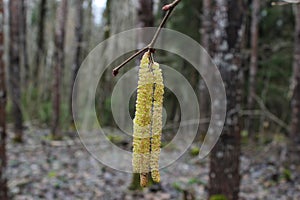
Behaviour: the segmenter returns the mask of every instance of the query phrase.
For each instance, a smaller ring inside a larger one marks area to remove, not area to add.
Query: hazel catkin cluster
[[[134,121],[133,146],[133,158],[132,162],[133,168],[133,173],[140,173],[140,184],[144,187],[147,185],[149,172],[151,172],[152,179],[156,182],[160,182],[159,165],[159,159],[161,142],[162,126],[162,112],[164,88],[162,72],[158,64],[150,60],[150,52],[146,52],[143,56],[140,64],[137,94],[136,109]]]

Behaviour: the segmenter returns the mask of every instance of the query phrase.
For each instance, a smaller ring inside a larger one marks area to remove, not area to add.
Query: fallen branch
[[[246,110],[240,111],[240,115],[260,115],[265,116],[287,131],[289,131],[289,127],[286,123],[271,112],[269,111],[262,100],[256,94],[254,97],[255,100],[258,104],[260,108],[260,110]]]

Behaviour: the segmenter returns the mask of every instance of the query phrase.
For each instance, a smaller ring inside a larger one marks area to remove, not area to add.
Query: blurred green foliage
[[[212,195],[210,198],[210,200],[227,200],[226,196],[225,196],[221,194],[217,194],[219,195]]]

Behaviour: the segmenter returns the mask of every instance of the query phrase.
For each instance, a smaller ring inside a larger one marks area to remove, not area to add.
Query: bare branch
[[[265,116],[277,124],[281,127],[288,131],[289,131],[288,125],[283,121],[267,109],[267,108],[264,103],[262,99],[261,99],[256,95],[255,94],[254,98],[258,104],[260,108],[260,110],[245,110],[240,112],[240,115],[261,115]]]
[[[176,7],[181,0],[174,0],[174,2],[163,7],[163,10],[167,11],[167,13],[160,24],[152,40],[148,45],[131,56],[118,66],[117,67],[113,69],[113,76],[116,76],[121,68],[123,67],[132,60],[142,53],[148,50],[153,53],[154,51],[153,47],[155,44],[160,33],[162,28],[164,27],[170,16],[175,7]]]
[[[280,1],[272,2],[271,5],[274,6],[280,5],[293,4],[299,4],[300,2],[300,0],[278,0]]]

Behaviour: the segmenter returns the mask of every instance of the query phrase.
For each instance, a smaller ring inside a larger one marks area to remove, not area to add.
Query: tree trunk
[[[69,100],[70,106],[69,110],[71,118],[71,126],[75,125],[74,124],[74,121],[72,113],[72,99],[73,87],[75,82],[76,76],[80,67],[81,59],[82,44],[83,34],[83,7],[82,9],[83,0],[76,0],[76,15],[75,24],[76,22],[75,31],[75,46],[76,44],[75,50],[73,63],[72,70],[71,88]],[[74,92],[76,89],[77,88],[74,88]]]
[[[21,108],[21,97],[20,78],[21,80],[20,73],[20,25],[21,27],[20,21],[21,5],[18,1],[10,0],[9,3],[9,18],[10,34],[9,59],[10,66],[9,69],[9,83],[12,101],[12,109],[14,121],[14,126],[15,138],[14,138],[16,142],[22,142],[22,136],[23,122]]]
[[[154,23],[153,6],[153,1],[151,0],[140,0],[137,2],[139,2],[137,10],[137,24],[138,28],[151,27],[153,27]],[[145,35],[144,36],[143,31],[137,34],[138,46],[139,49],[142,48],[147,45],[147,39]]]
[[[138,19],[138,27],[142,28],[145,27],[152,27],[154,24],[153,7],[153,0],[139,0],[138,11],[137,15]]]
[[[7,180],[6,175],[6,167],[7,163],[6,152],[6,110],[5,112],[6,104],[6,93],[5,76],[4,55],[4,32],[3,28],[4,20],[4,9],[3,0],[0,0],[0,54],[0,164],[1,162],[0,169],[0,199],[3,200],[7,200],[8,198]]]
[[[60,127],[60,105],[61,101],[60,92],[61,81],[63,65],[64,65],[64,51],[65,33],[65,29],[67,17],[68,5],[68,0],[62,0],[57,10],[56,18],[55,37],[55,45],[54,60],[53,58],[54,64],[54,75],[53,96],[53,116],[52,133],[53,139],[59,139],[61,138]]]
[[[209,185],[209,196],[210,198],[216,195],[222,195],[227,199],[234,200],[238,199],[240,180],[239,170],[240,144],[240,127],[239,112],[241,105],[241,72],[242,74],[240,57],[241,51],[243,13],[244,13],[242,0],[229,1],[225,0],[218,0],[216,2],[213,20],[214,28],[215,30],[212,35],[212,42],[213,46],[212,51],[212,56],[219,69],[226,88],[227,102],[227,113],[225,125],[223,129],[223,132],[211,153],[210,160]]]
[[[253,110],[255,105],[256,85],[256,79],[258,64],[258,42],[259,32],[258,28],[259,20],[260,4],[260,0],[253,0],[252,5],[252,9],[251,36],[251,57],[249,75],[249,85],[248,104],[248,108],[249,110]],[[251,137],[255,136],[253,135],[255,130],[254,125],[254,119],[256,119],[252,116],[249,116],[249,117],[246,124],[248,132],[250,137]]]
[[[22,56],[22,65],[24,69],[24,82],[26,86],[29,79],[29,66],[28,62],[27,43],[27,13],[26,11],[27,7],[26,0],[21,0],[21,5],[20,20],[21,25],[20,40],[22,52],[21,58]]]
[[[83,18],[84,19],[83,22],[85,24],[83,34],[83,41],[84,45],[82,47],[82,54],[85,56],[89,53],[91,44],[91,38],[93,31],[92,33],[93,23],[93,19],[94,21],[93,14],[93,8],[92,4],[93,4],[92,0],[87,0],[87,5],[88,3],[87,9],[83,12],[86,13]],[[104,16],[104,18],[107,18],[109,16]],[[103,15],[105,15],[104,13]],[[108,0],[107,1],[108,3]],[[105,11],[106,13],[106,10]]]
[[[210,43],[211,23],[211,0],[203,0],[203,6],[202,11],[203,9],[202,22],[201,35],[202,45],[209,54],[210,50]],[[199,99],[200,105],[200,113],[201,119],[204,119],[209,117],[210,109],[210,98],[208,90],[203,78],[200,78],[199,82],[199,86],[200,100]],[[206,133],[208,126],[207,122],[202,124],[200,124],[199,130],[201,134]],[[208,57],[205,55],[201,55],[201,59],[202,63],[203,66],[207,66],[209,62]],[[209,77],[205,72],[203,76]]]
[[[291,138],[298,143],[300,143],[300,5],[295,5],[294,9],[295,11],[295,19],[296,23],[295,34],[295,42],[294,40],[295,47],[294,54],[293,73],[293,87],[292,108],[292,112],[291,133]]]
[[[40,0],[39,11],[38,25],[37,40],[37,49],[35,57],[35,62],[33,70],[33,76],[34,86],[37,86],[39,78],[39,69],[41,65],[41,63],[44,59],[46,54],[45,53],[44,39],[45,21],[45,17],[47,10],[47,0]]]

